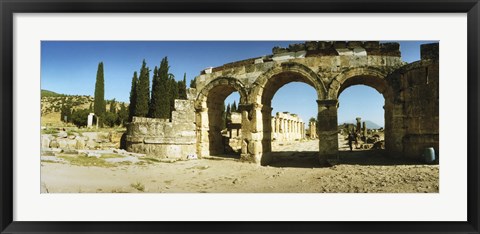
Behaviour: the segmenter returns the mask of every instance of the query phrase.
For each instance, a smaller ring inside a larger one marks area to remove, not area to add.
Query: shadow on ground
[[[386,155],[384,150],[362,150],[360,151],[339,151],[338,158],[330,161],[334,164],[341,165],[352,165],[375,166],[409,165],[419,165],[424,164],[415,160],[391,158]],[[282,151],[280,152],[273,152],[269,153],[270,161],[269,166],[274,167],[313,168],[327,167],[320,164],[317,156],[319,152],[309,151]]]

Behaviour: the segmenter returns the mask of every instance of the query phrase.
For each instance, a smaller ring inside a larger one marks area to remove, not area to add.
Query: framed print
[[[159,233],[182,232],[262,233],[279,232],[399,232],[404,233],[431,232],[478,233],[478,1],[420,1],[402,2],[342,1],[338,2],[310,1],[300,3],[289,1],[187,1],[173,2],[161,1],[125,1],[1,1],[2,18],[1,43],[2,99],[1,144],[1,233],[97,232]]]

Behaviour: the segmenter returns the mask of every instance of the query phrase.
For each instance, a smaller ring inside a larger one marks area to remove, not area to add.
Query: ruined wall
[[[160,158],[174,158],[185,159],[187,155],[196,153],[196,131],[194,105],[192,100],[175,100],[175,109],[172,113],[172,120],[165,119],[134,117],[131,123],[127,126],[126,139],[126,150],[131,152],[144,153],[151,157]]]
[[[437,156],[439,151],[439,74],[438,51],[438,44],[429,44],[421,46],[421,56],[422,60],[409,64],[401,68],[390,75],[387,80],[395,92],[395,100],[391,103],[386,103],[392,111],[386,114],[386,128],[391,128],[390,134],[385,136],[386,142],[386,147],[392,155],[421,159],[425,148],[434,146]]]

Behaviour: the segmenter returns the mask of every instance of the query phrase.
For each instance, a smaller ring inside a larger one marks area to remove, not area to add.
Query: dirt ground
[[[209,159],[169,162],[168,161],[142,160],[130,164],[120,163],[114,163],[107,167],[94,165],[84,166],[73,165],[68,162],[41,161],[41,171],[42,193],[133,193],[141,192],[162,193],[322,193],[362,193],[366,192],[381,193],[439,193],[439,166],[418,164],[410,161],[391,160],[384,155],[382,151],[364,151],[358,150],[351,152],[347,151],[347,146],[344,141],[340,140],[339,163],[331,167],[320,167],[315,156],[315,152],[318,148],[318,141],[297,142],[274,148],[272,164],[264,167],[249,163],[241,162],[234,158],[222,157],[213,157]]]

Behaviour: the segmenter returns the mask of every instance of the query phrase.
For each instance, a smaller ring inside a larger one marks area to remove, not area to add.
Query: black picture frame
[[[403,233],[479,233],[479,158],[479,94],[479,21],[480,5],[478,0],[407,0],[403,1],[393,0],[341,0],[337,1],[325,0],[304,0],[300,1],[288,0],[223,0],[143,0],[139,1],[131,0],[112,1],[108,0],[63,1],[53,0],[0,0],[1,18],[1,52],[0,63],[1,77],[0,168],[0,233],[7,233],[181,233],[270,233],[274,232],[293,233],[361,233],[386,233],[390,232]],[[468,159],[468,215],[468,221],[464,222],[31,222],[13,221],[13,137],[15,133],[12,126],[15,120],[13,114],[13,13],[37,13],[82,13],[86,12],[105,13],[128,13],[132,12],[143,13],[194,13],[198,12],[207,13],[227,12],[232,13],[270,13],[274,12],[291,13],[381,13],[468,13]]]

